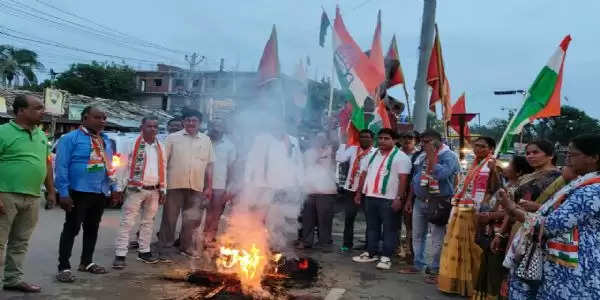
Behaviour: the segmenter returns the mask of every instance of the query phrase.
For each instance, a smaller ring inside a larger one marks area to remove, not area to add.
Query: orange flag
[[[449,83],[446,77],[441,45],[439,37],[439,32],[436,25],[435,37],[428,69],[427,82],[432,88],[432,92],[429,105],[430,106],[430,110],[435,112],[435,106],[436,102],[440,101],[444,109],[444,114],[443,118],[445,122],[451,120],[452,110],[450,96],[450,90]]]
[[[466,114],[466,100],[465,93],[463,93],[452,107],[451,112],[457,114]],[[459,118],[452,117],[450,124],[451,127],[459,134],[460,134],[460,127]],[[468,124],[465,124],[464,130],[463,132],[465,137],[467,137],[467,140],[470,140],[470,130]]]
[[[280,71],[280,67],[278,55],[277,37],[276,28],[273,24],[272,32],[269,39],[266,44],[260,62],[258,69],[258,85],[261,86],[275,79],[279,78]]]

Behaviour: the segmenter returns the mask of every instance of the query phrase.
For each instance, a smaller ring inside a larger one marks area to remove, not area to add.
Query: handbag
[[[447,224],[450,217],[452,206],[449,197],[439,196],[429,196],[425,199],[426,207],[426,217],[429,223],[440,226]]]
[[[543,269],[543,252],[538,239],[534,238],[534,240],[529,243],[523,256],[517,267],[516,272],[516,276],[523,280],[528,281],[541,281],[542,277]],[[533,237],[537,236],[535,233]]]

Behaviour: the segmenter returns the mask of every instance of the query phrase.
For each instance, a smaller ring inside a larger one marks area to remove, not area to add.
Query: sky
[[[378,10],[382,11],[382,47],[386,51],[393,34],[396,34],[401,62],[406,77],[409,94],[413,97],[418,61],[418,52],[423,4],[423,0],[348,0],[338,1],[296,0],[230,0],[212,1],[190,0],[166,1],[120,0],[87,1],[67,0],[0,0],[0,30],[21,37],[52,42],[88,51],[84,53],[0,35],[0,44],[6,43],[35,50],[48,70],[65,71],[72,62],[107,61],[124,62],[136,69],[153,70],[158,62],[186,66],[184,54],[196,52],[207,59],[197,67],[201,70],[218,70],[220,58],[225,58],[225,70],[252,71],[256,69],[273,24],[277,27],[279,54],[282,71],[291,75],[299,60],[309,56],[312,62],[307,75],[313,79],[331,76],[331,31],[324,48],[318,46],[320,18],[323,8],[333,20],[335,6],[339,4],[347,29],[365,51],[371,46]],[[493,90],[527,89],[565,35],[571,34],[573,39],[567,53],[561,103],[580,108],[593,117],[600,118],[600,107],[596,90],[600,67],[597,13],[600,9],[600,1],[591,0],[571,1],[514,0],[494,1],[466,0],[439,0],[435,17],[439,27],[443,52],[453,102],[465,91],[468,111],[480,114],[482,124],[493,118],[506,117],[509,109],[517,109],[523,101],[521,96],[493,96]],[[105,33],[90,34],[74,28],[80,24],[106,32],[110,35],[127,34],[125,42],[107,38]],[[171,49],[141,46],[135,42],[135,38]],[[401,99],[405,99],[399,86],[389,93]],[[93,54],[89,51],[121,57],[111,58]],[[70,27],[56,24],[67,21]]]

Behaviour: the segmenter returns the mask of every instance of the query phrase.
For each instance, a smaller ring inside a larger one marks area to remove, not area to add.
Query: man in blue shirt
[[[417,157],[414,163],[414,171],[411,186],[415,196],[412,208],[412,232],[414,256],[414,265],[401,269],[399,273],[410,274],[422,272],[427,266],[425,261],[427,229],[431,228],[431,251],[433,255],[432,261],[426,272],[433,276],[427,278],[427,283],[434,283],[439,269],[440,256],[448,219],[431,221],[427,204],[435,199],[441,200],[449,214],[451,206],[450,202],[453,195],[455,178],[459,171],[459,163],[457,155],[441,142],[441,135],[433,130],[427,130],[421,136],[422,148],[423,152]]]
[[[107,195],[111,195],[112,205],[117,204],[121,198],[121,193],[118,193],[116,183],[113,179],[114,171],[111,166],[113,153],[112,144],[106,135],[102,132],[106,123],[106,113],[97,107],[89,106],[82,111],[82,126],[77,130],[71,132],[61,137],[57,150],[55,184],[60,197],[60,205],[66,212],[66,219],[60,239],[59,252],[59,261],[57,279],[61,282],[71,282],[75,279],[71,271],[70,259],[75,238],[78,234],[81,227],[83,227],[83,245],[79,271],[89,272],[93,274],[106,274],[106,269],[92,262],[93,255],[98,234],[99,225],[104,209]]]

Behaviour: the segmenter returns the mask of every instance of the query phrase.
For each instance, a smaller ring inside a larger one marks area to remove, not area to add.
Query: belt
[[[158,185],[155,185],[151,186],[142,186],[142,189],[147,190],[155,190],[160,189],[160,186]]]

